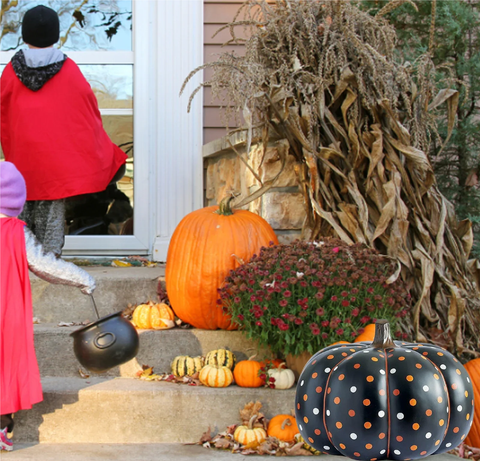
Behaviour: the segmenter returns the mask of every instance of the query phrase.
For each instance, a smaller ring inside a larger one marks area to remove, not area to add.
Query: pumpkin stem
[[[248,361],[253,360],[257,355],[257,353],[254,354],[254,355],[248,358]]]
[[[286,426],[291,426],[292,424],[290,419],[289,418],[285,418],[283,422],[282,421],[281,430],[284,431]]]
[[[376,321],[375,326],[375,334],[374,339],[372,343],[372,347],[384,349],[393,347],[397,347],[396,346],[391,337],[390,330],[390,326],[387,320],[381,319]]]
[[[259,415],[253,415],[250,419],[248,423],[248,427],[249,429],[253,429],[253,426],[258,416]]]
[[[232,194],[232,196],[229,196],[225,197],[220,201],[218,210],[215,211],[217,214],[225,216],[233,215],[233,212],[231,206],[231,201],[235,198]]]
[[[286,362],[283,362],[279,364],[277,368],[278,369],[282,369],[283,365],[287,366],[286,365]]]

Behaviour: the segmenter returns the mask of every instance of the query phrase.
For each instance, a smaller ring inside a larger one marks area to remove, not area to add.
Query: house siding
[[[204,63],[215,61],[221,53],[228,51],[233,51],[240,56],[244,51],[243,45],[237,45],[221,46],[230,39],[230,33],[228,29],[222,31],[214,37],[212,37],[219,28],[232,21],[235,15],[243,2],[236,0],[204,0]],[[227,132],[224,121],[221,116],[220,99],[212,99],[211,88],[207,86],[204,90],[203,125],[203,142],[204,144],[224,136]],[[204,70],[204,81],[208,81],[213,73],[211,69]],[[229,120],[229,127],[235,127],[235,120]]]

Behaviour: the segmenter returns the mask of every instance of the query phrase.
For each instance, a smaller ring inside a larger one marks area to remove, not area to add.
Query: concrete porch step
[[[178,355],[188,355],[193,356],[204,355],[211,350],[228,347],[236,356],[238,361],[246,359],[258,351],[258,358],[268,357],[267,349],[258,347],[256,342],[248,339],[239,331],[187,329],[174,328],[170,330],[159,331],[149,330],[139,330],[140,348],[137,357],[125,364],[114,368],[99,376],[104,377],[112,377],[116,376],[131,377],[144,365],[153,366],[155,373],[163,373],[170,372],[171,361]],[[74,355],[73,346],[73,338],[69,335],[80,326],[60,327],[56,324],[34,324],[36,354],[42,377],[79,377],[79,370],[81,366]]]
[[[169,443],[161,444],[137,444],[133,443],[113,444],[45,444],[14,444],[14,451],[4,455],[8,461],[50,461],[54,460],[71,461],[102,461],[119,459],[131,461],[189,461],[193,460],[200,461],[239,461],[239,455],[228,451],[203,448],[198,445],[189,445]],[[427,457],[431,461],[459,461],[460,458],[446,454]],[[341,457],[328,455],[321,455],[321,461],[338,461]],[[248,460],[258,461],[265,460],[265,456],[255,456],[249,455]],[[300,456],[293,458],[297,461],[311,461],[311,456]]]
[[[252,401],[261,401],[266,418],[282,413],[290,413],[294,407],[295,389],[277,390],[265,388],[244,388],[234,385],[224,388],[212,388],[164,382],[150,382],[127,378],[83,378],[48,377],[41,380],[45,399],[30,410],[20,411],[15,415],[14,438],[16,442],[67,443],[101,443],[105,444],[134,443],[196,443],[209,426],[213,432],[224,431],[226,427],[239,421],[239,410]]]
[[[129,303],[138,304],[150,300],[157,301],[157,287],[159,280],[164,284],[165,265],[159,265],[152,267],[112,267],[94,266],[82,267],[96,279],[97,285],[94,295],[98,310],[101,317],[125,309]],[[30,273],[34,315],[43,323],[74,322],[82,322],[86,320],[96,320],[90,298],[82,294],[79,289],[69,286],[49,284]]]

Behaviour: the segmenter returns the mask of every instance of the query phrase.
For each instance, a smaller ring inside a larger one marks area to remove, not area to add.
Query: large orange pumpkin
[[[224,313],[221,305],[217,304],[218,296],[217,291],[230,271],[239,266],[242,261],[246,262],[264,246],[268,246],[271,241],[278,245],[278,240],[271,226],[261,217],[246,210],[231,210],[230,205],[231,197],[222,201],[219,206],[212,206],[197,210],[184,217],[175,230],[169,245],[166,266],[166,288],[171,306],[179,318],[197,328],[212,330],[218,328],[230,330],[237,329],[231,318]]]
[[[480,448],[480,359],[478,358],[469,361],[463,365],[469,373],[473,388],[474,409],[472,426],[465,440],[465,444],[473,447]]]

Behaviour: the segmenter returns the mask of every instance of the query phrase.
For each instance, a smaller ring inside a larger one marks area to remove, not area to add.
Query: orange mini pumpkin
[[[175,229],[169,245],[166,266],[166,288],[172,308],[180,319],[197,328],[213,330],[217,328],[231,330],[237,328],[230,316],[224,313],[222,306],[216,302],[219,298],[217,291],[230,271],[238,267],[242,261],[246,262],[264,246],[268,246],[271,241],[278,245],[278,240],[271,226],[261,217],[247,210],[232,210],[229,205],[230,197],[221,202],[219,206],[212,206],[197,210],[185,216]]]
[[[262,363],[252,359],[256,356],[251,356],[248,360],[244,360],[237,363],[234,369],[233,373],[236,384],[241,387],[249,387],[253,388],[257,387],[261,387],[265,382],[262,378],[259,377],[259,372],[262,367]]]
[[[281,414],[273,417],[270,421],[267,428],[267,432],[268,436],[273,437],[286,442],[290,442],[294,441],[295,437],[299,432],[295,417],[285,414]]]
[[[138,329],[153,329],[158,330],[171,328],[175,326],[174,318],[174,314],[171,308],[167,304],[161,303],[154,303],[151,300],[147,303],[138,305],[135,309],[132,318],[132,322]]]
[[[356,337],[354,341],[355,343],[360,342],[367,341],[371,342],[374,340],[375,332],[375,324],[373,323],[365,326],[364,331],[363,333]]]

